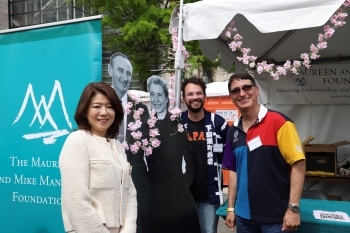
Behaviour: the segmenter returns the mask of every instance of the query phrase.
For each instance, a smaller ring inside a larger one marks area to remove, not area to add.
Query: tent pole
[[[182,52],[182,42],[183,44],[182,36],[183,28],[182,30],[182,25],[183,5],[183,0],[181,0],[180,3],[179,21],[178,32],[178,41],[177,50],[175,56],[175,107],[180,108],[181,102],[181,82],[182,70],[184,67],[184,58]]]

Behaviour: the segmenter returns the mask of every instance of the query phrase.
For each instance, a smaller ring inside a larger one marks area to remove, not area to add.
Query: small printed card
[[[214,144],[213,147],[213,152],[220,152],[218,153],[223,152],[223,144]]]
[[[349,222],[350,222],[350,219],[347,213],[337,211],[333,212],[318,210],[314,210],[313,212],[315,219],[325,220],[332,221]]]

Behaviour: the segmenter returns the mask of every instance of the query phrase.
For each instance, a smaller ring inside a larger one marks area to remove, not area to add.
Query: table
[[[336,175],[332,176],[328,175],[305,175],[305,179],[314,180],[328,180],[335,181],[333,180],[342,181],[350,181],[350,175]]]
[[[350,217],[350,202],[342,201],[319,200],[311,199],[300,199],[300,206],[301,224],[295,232],[298,233],[333,233],[350,232],[350,223],[333,221],[319,220],[314,218],[313,214],[313,210],[334,211],[339,211],[347,213]]]
[[[305,180],[311,180],[313,181],[311,185],[307,185],[309,186],[305,189],[309,189],[319,182],[324,180],[325,181],[350,181],[350,175],[336,175],[332,176],[322,175],[305,175]]]
[[[350,233],[350,223],[346,222],[342,222],[321,220],[315,219],[313,215],[313,210],[332,211],[339,211],[347,213],[350,218],[350,202],[342,201],[320,200],[310,199],[306,199],[302,198],[300,201],[300,208],[301,224],[295,232],[298,233],[346,233]],[[224,218],[226,215],[227,199],[224,204],[216,211],[216,214]]]

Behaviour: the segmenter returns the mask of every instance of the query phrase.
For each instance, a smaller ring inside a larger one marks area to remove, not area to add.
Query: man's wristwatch
[[[227,208],[227,212],[235,212],[235,209],[231,207],[232,208]]]
[[[300,209],[301,208],[297,205],[288,204],[288,208],[293,212],[295,213],[299,213]]]

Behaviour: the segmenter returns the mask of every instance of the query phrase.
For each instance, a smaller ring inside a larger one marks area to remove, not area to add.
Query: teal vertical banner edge
[[[0,35],[0,98],[2,102],[3,110],[0,116],[0,218],[1,232],[22,233],[64,233],[61,211],[61,187],[58,160],[61,148],[68,134],[77,128],[74,119],[75,109],[83,88],[90,82],[101,81],[102,77],[102,49],[101,18],[80,22],[8,33]]]

